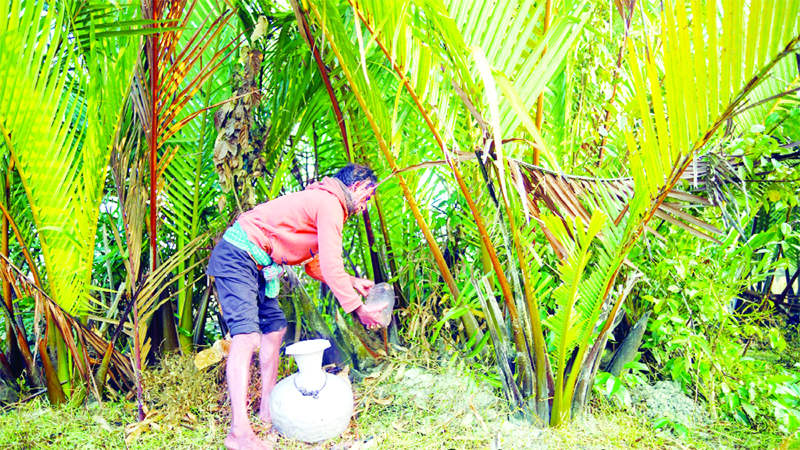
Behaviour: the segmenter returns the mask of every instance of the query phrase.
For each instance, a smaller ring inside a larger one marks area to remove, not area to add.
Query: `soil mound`
[[[438,422],[449,423],[457,419],[461,426],[471,426],[480,416],[480,420],[493,421],[500,416],[500,408],[503,403],[486,384],[479,381],[476,376],[451,368],[442,373],[438,373],[417,367],[397,370],[392,383],[381,386],[378,390],[378,396],[398,395],[421,410],[435,412],[434,416]]]
[[[709,417],[705,408],[697,404],[682,391],[678,383],[671,381],[660,381],[653,385],[637,385],[631,391],[631,399],[635,405],[643,406],[644,413],[652,421],[663,418],[667,418],[675,422],[690,426],[708,423]]]

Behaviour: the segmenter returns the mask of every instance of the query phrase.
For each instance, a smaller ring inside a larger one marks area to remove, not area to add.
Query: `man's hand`
[[[370,330],[380,328],[381,326],[381,321],[380,316],[381,312],[385,310],[388,305],[384,304],[377,304],[369,305],[363,304],[354,311],[358,316],[361,322]]]
[[[369,290],[373,287],[375,283],[371,280],[361,278],[351,277],[351,282],[353,287],[358,293],[364,297],[367,297]]]

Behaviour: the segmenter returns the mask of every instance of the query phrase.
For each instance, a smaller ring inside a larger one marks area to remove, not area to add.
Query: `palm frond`
[[[82,291],[80,284],[86,275],[86,268],[81,260],[83,244],[75,239],[75,232],[79,226],[76,215],[77,173],[73,168],[80,156],[80,147],[87,131],[79,124],[87,108],[84,98],[72,94],[81,89],[81,81],[70,70],[79,64],[75,49],[71,46],[61,46],[60,41],[65,38],[63,8],[51,7],[43,12],[43,1],[19,11],[19,2],[12,2],[10,12],[7,3],[0,4],[0,33],[6,56],[0,65],[0,127],[26,192],[40,237],[51,293],[68,311],[75,311]]]
[[[127,99],[132,74],[138,54],[137,35],[145,32],[135,19],[136,9],[92,2],[49,5],[45,14],[42,9],[43,1],[15,12],[2,5],[3,46],[10,56],[0,66],[4,76],[0,91],[0,113],[20,178],[25,190],[42,247],[51,295],[69,311],[87,307],[88,292],[84,289],[90,284],[97,223],[111,148],[117,136],[123,105]],[[132,26],[123,33],[118,28]]]

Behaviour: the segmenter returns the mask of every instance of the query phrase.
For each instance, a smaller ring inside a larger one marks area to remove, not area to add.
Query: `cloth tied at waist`
[[[222,238],[236,247],[249,253],[258,265],[263,266],[262,271],[265,281],[265,295],[270,298],[276,298],[280,290],[280,277],[283,273],[283,269],[281,265],[275,263],[272,259],[262,248],[250,241],[246,233],[237,221],[234,225],[227,229]]]

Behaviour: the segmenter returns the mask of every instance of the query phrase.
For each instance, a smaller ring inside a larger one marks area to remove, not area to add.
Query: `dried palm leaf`
[[[626,205],[634,195],[634,178],[593,178],[561,174],[508,157],[509,162],[520,167],[520,173],[524,179],[525,192],[529,195],[523,200],[538,220],[539,212],[536,202],[542,202],[550,212],[563,220],[567,217],[574,219],[579,216],[585,224],[590,222],[591,210],[606,207],[605,214],[617,218],[614,223],[619,224],[620,219],[627,211]],[[656,216],[700,238],[718,243],[720,242],[709,234],[722,234],[721,230],[696,217],[679,210],[685,206],[702,207],[711,206],[711,201],[687,192],[671,189],[666,197],[687,203],[663,203],[659,205]],[[607,201],[602,204],[597,200],[601,197]]]
[[[99,399],[99,391],[92,374],[95,368],[99,368],[99,360],[90,356],[90,351],[94,356],[105,355],[109,347],[109,343],[67,312],[53,300],[8,259],[0,255],[7,269],[0,271],[0,279],[14,287],[18,296],[32,298],[35,304],[35,315],[34,328],[37,336],[35,340],[40,343],[40,353],[42,340],[41,336],[48,336],[51,325],[61,334],[79,373],[84,381]],[[111,373],[117,385],[125,389],[131,388],[134,375],[130,359],[113,348],[109,358]],[[49,386],[54,373],[45,372]],[[28,371],[35,373],[39,370],[29,366]],[[41,330],[42,319],[44,319],[45,329]],[[22,336],[20,342],[27,342]]]

